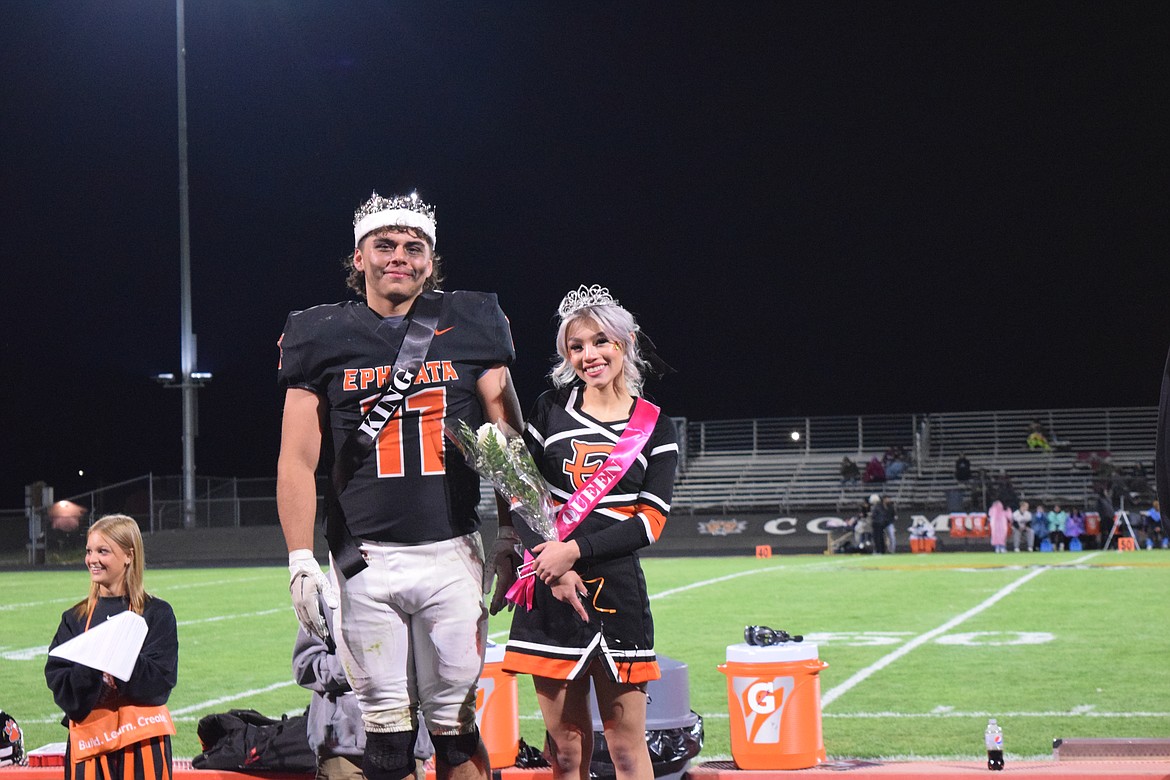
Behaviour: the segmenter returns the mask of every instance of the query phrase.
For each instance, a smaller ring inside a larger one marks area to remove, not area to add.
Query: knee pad
[[[366,748],[362,762],[362,772],[368,780],[402,780],[413,775],[415,771],[415,760],[413,748],[418,728],[411,731],[395,732],[366,732]]]
[[[437,735],[433,733],[430,734],[435,750],[435,759],[449,766],[453,767],[465,763],[475,756],[479,749],[480,739],[478,727],[471,732],[466,734]]]

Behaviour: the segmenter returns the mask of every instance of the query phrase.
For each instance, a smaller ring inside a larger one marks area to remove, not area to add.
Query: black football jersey
[[[509,326],[492,293],[457,291],[424,293],[443,296],[440,314],[424,364],[395,416],[384,425],[374,448],[339,497],[351,532],[356,538],[405,543],[436,541],[467,534],[478,528],[479,479],[442,431],[449,421],[463,420],[474,429],[484,421],[475,383],[486,369],[499,364],[510,365],[515,356]],[[332,451],[337,452],[388,381],[406,329],[396,318],[384,319],[362,302],[351,301],[290,313],[280,340],[279,386],[311,390],[327,403]]]

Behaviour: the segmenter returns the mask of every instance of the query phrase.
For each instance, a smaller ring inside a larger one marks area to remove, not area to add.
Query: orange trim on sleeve
[[[646,504],[639,504],[637,508],[647,519],[655,542],[659,539],[664,528],[667,518],[660,510],[653,506]]]

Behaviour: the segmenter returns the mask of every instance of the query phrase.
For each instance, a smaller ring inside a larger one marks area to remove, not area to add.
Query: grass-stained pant
[[[359,545],[368,568],[346,580],[334,564],[340,596],[338,651],[361,708],[366,732],[396,732],[413,730],[419,707],[431,734],[466,734],[474,730],[476,689],[483,664],[487,619],[482,590],[483,555],[479,532],[439,542],[415,545],[362,541]]]

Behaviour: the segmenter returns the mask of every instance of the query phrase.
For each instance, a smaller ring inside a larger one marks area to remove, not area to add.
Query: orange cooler
[[[519,748],[518,688],[515,676],[502,670],[505,646],[489,643],[485,653],[485,662],[476,695],[476,720],[493,769],[514,766]]]
[[[782,770],[811,768],[826,760],[821,719],[819,673],[829,665],[818,659],[817,644],[802,642],[763,647],[741,644],[728,646],[726,660],[718,669],[727,676],[732,756],[737,767],[746,770]]]

